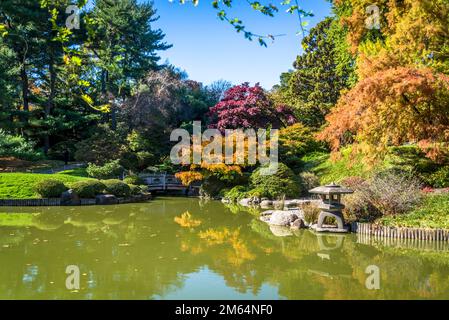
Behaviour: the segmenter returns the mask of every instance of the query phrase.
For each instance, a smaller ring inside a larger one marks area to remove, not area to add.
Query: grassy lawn
[[[339,182],[345,178],[356,176],[364,178],[369,178],[373,172],[394,168],[411,172],[415,171],[424,172],[431,170],[434,165],[431,160],[427,159],[415,145],[390,148],[384,160],[374,165],[367,165],[363,158],[363,154],[354,154],[351,147],[342,150],[340,155],[336,159],[332,159],[330,153],[318,152],[312,153],[307,155],[302,158],[303,166],[304,170],[310,171],[316,174],[320,179],[322,184],[334,182]]]
[[[385,225],[391,226],[408,227],[437,228],[449,229],[449,194],[441,194],[439,195],[431,195],[427,196],[422,204],[409,214],[393,217],[386,217],[381,219],[380,222]]]
[[[343,150],[339,159],[332,160],[329,153],[316,152],[308,155],[302,158],[305,170],[313,172],[319,177],[322,184],[327,184],[333,182],[338,182],[347,177],[357,176],[366,178],[370,175],[372,168],[370,168],[363,163],[361,155],[352,156],[351,149]]]
[[[37,182],[48,179],[56,179],[61,181],[65,183],[70,183],[78,181],[88,179],[83,177],[73,176],[66,174],[54,174],[50,175],[46,174],[17,173],[0,173],[0,199],[28,199],[41,198],[34,191],[34,186]]]

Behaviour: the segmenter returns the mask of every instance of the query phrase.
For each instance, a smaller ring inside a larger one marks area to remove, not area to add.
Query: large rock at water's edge
[[[81,204],[81,201],[79,197],[74,191],[74,190],[71,189],[61,194],[61,205],[64,206],[76,206]]]
[[[283,211],[279,210],[269,210],[261,213],[260,220],[274,226],[290,227],[293,229],[301,229],[307,227],[304,221],[304,215],[302,210],[287,210]]]
[[[273,207],[280,210],[284,208],[284,201],[279,201],[279,200],[277,201],[273,201],[272,203]]]
[[[269,222],[271,225],[280,226],[290,226],[292,223],[298,219],[298,217],[295,213],[284,211],[277,211],[272,214]]]
[[[99,205],[114,205],[119,203],[118,199],[113,195],[100,195],[96,196],[96,204]]]
[[[260,207],[263,208],[269,208],[273,206],[273,201],[267,200],[262,200],[260,204]]]
[[[253,199],[247,198],[243,198],[245,199],[241,199],[239,202],[240,205],[242,206],[246,206],[246,207],[250,206],[252,202],[250,201]]]
[[[291,213],[292,213],[298,216],[298,218],[305,220],[304,219],[304,213],[302,209],[293,209],[295,210],[290,209],[290,210],[287,211]]]
[[[303,219],[300,218],[298,219],[291,224],[291,228],[294,229],[303,229],[307,228],[305,223]]]
[[[270,225],[281,226],[289,226],[295,221],[299,218],[294,212],[286,211],[274,211],[270,214],[272,215],[267,215],[261,216],[261,220],[266,222],[270,224]]]

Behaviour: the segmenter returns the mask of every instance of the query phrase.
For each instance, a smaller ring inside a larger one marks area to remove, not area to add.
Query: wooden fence
[[[351,226],[351,231],[361,235],[365,235],[383,238],[390,238],[402,240],[436,241],[438,242],[440,241],[449,242],[449,230],[437,229],[413,228],[392,227],[386,226],[382,226],[366,223],[353,223]]]

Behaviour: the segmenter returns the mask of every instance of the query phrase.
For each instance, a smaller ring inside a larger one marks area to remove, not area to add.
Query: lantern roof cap
[[[321,186],[313,189],[309,191],[310,193],[315,194],[329,195],[338,194],[352,194],[354,191],[336,184],[334,182],[325,186]]]

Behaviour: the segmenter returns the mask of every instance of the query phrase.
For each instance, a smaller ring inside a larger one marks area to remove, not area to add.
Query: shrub
[[[132,171],[140,172],[157,162],[156,156],[149,152],[144,151],[136,152],[132,151],[128,151],[121,154],[120,164],[125,168]]]
[[[301,208],[303,211],[304,215],[304,219],[306,223],[311,224],[315,224],[318,222],[318,218],[321,210],[320,210],[316,204],[308,203],[310,204],[305,204],[301,206]]]
[[[102,166],[98,166],[90,163],[87,169],[87,172],[89,176],[90,177],[98,179],[110,179],[119,177],[122,173],[123,172],[123,168],[120,164],[120,160],[114,160],[116,161],[109,162]]]
[[[23,137],[18,135],[11,135],[0,128],[0,157],[14,157],[23,160],[31,161],[35,161],[43,159],[45,157],[41,151],[34,151],[34,144],[27,140]]]
[[[68,189],[64,184],[64,183],[58,180],[52,179],[47,179],[49,180],[44,180],[37,183],[36,182],[35,189],[36,193],[38,193],[41,197],[46,198],[59,198],[63,192],[67,191]]]
[[[141,191],[141,193],[148,193],[149,191],[149,186],[145,185],[140,185],[139,187]]]
[[[253,197],[260,198],[269,197],[269,195],[266,190],[262,187],[259,187],[252,189],[247,192],[246,192],[245,196],[248,197]]]
[[[302,166],[301,157],[308,153],[319,149],[320,145],[315,140],[313,131],[299,122],[295,124],[287,127],[280,130],[279,135],[279,151],[280,161],[286,164],[291,168],[296,169]]]
[[[273,199],[285,196],[290,198],[299,196],[301,190],[299,178],[294,173],[291,169],[284,164],[280,163],[278,169],[276,173],[272,175],[262,175],[260,170],[265,167],[261,167],[254,171],[250,178],[251,186],[258,189],[263,190],[264,195]]]
[[[81,198],[94,198],[105,190],[106,186],[102,183],[99,181],[91,180],[87,180],[85,181],[81,181],[73,183],[70,187],[72,188],[77,195]]]
[[[95,132],[91,137],[76,144],[76,148],[75,157],[76,161],[88,163],[93,163],[99,165],[105,164],[113,159],[121,158],[123,150],[124,138],[124,134],[120,125],[116,131],[111,130],[108,125],[100,125],[95,128]]]
[[[434,173],[430,175],[430,176],[427,180],[430,185],[436,188],[445,188],[449,187],[449,166],[445,166],[447,167],[443,167]]]
[[[357,176],[352,176],[354,177],[348,177],[343,179],[340,183],[341,185],[354,191],[357,190],[358,190],[363,187],[363,186],[366,182],[366,180],[362,178]]]
[[[382,213],[373,205],[368,197],[370,193],[365,189],[358,189],[352,194],[346,195],[343,200],[345,207],[344,211],[343,211],[345,218],[349,222],[353,221],[366,222],[372,222],[381,217]]]
[[[110,179],[112,180],[108,180],[102,181],[106,187],[105,191],[108,193],[118,197],[127,197],[131,195],[131,188],[127,184],[120,180],[114,179]]]
[[[141,178],[138,176],[132,175],[134,176],[127,176],[123,181],[128,184],[131,185],[137,185],[135,186],[145,185],[145,181]]]
[[[355,193],[345,197],[344,202],[346,206],[345,212],[349,215],[353,215],[358,219],[372,221],[382,216],[402,214],[407,212],[414,208],[420,201],[422,197],[419,181],[411,175],[403,174],[393,171],[385,171],[374,175],[371,179],[354,187]]]
[[[383,215],[393,215],[405,213],[414,208],[420,201],[422,197],[420,183],[417,179],[410,175],[399,174],[387,171],[387,172],[377,174],[372,178],[368,184],[367,193],[368,191],[367,197],[374,207],[378,209]]]
[[[225,182],[222,181],[218,178],[214,176],[210,176],[204,180],[201,186],[199,191],[201,199],[202,198],[209,199],[217,197],[220,194],[221,190],[225,188],[226,186]]]
[[[128,184],[128,185],[130,189],[130,194],[133,195],[138,195],[142,194],[142,190],[140,186],[131,184]]]
[[[308,191],[316,187],[320,186],[320,180],[318,176],[311,172],[304,172],[300,174],[301,187],[304,193],[308,193]]]
[[[225,193],[224,197],[230,200],[235,202],[246,197],[247,189],[245,186],[235,186],[230,190]]]

